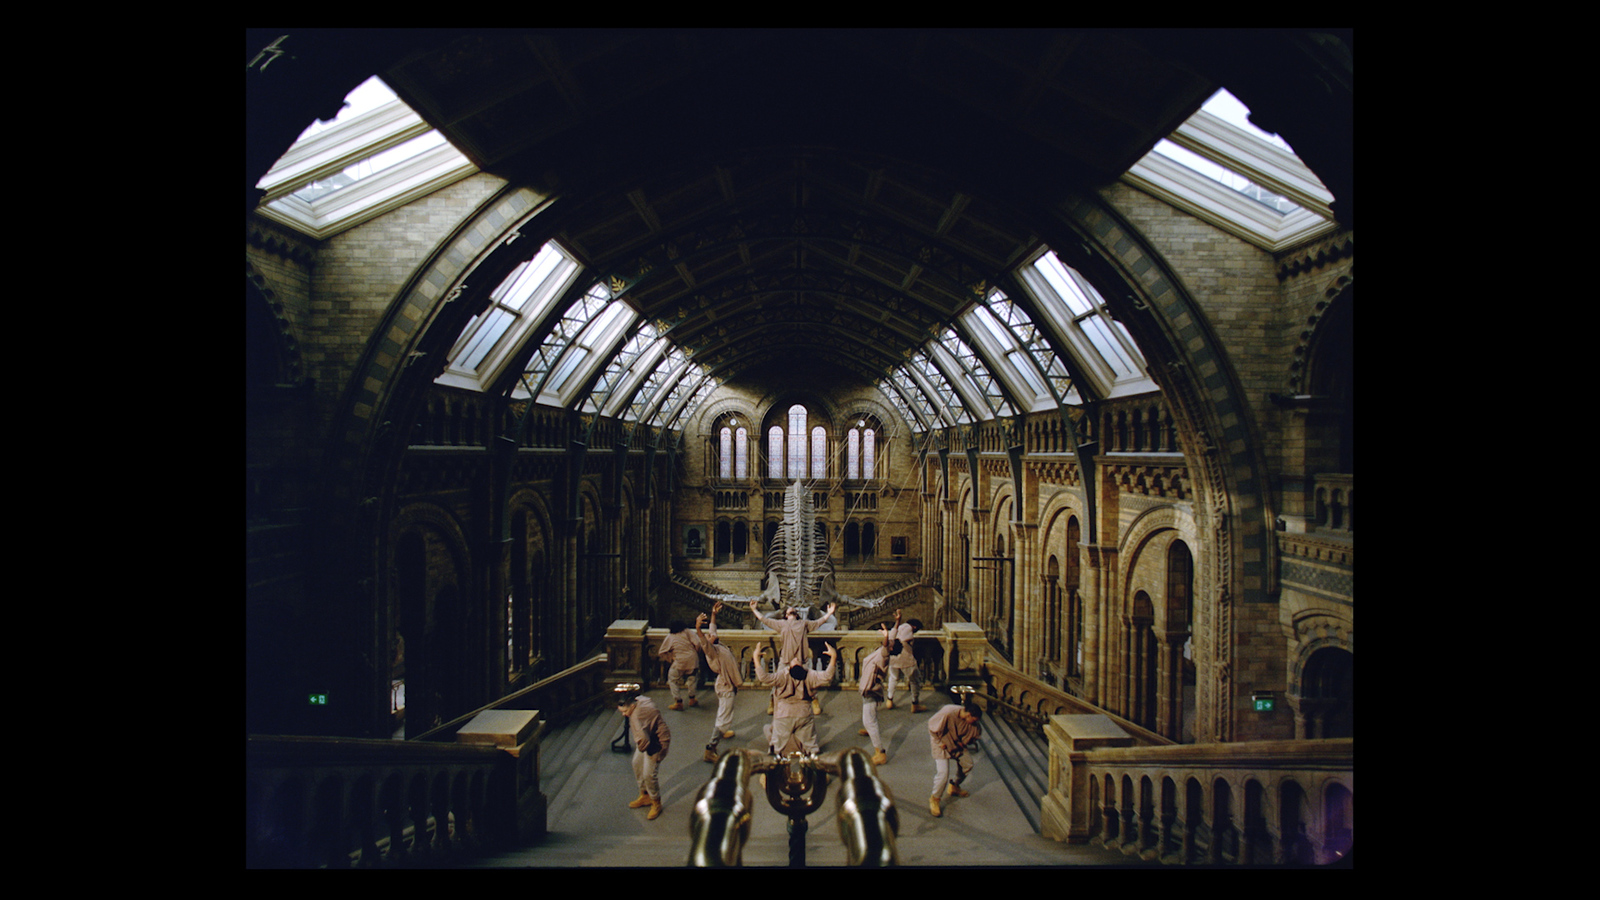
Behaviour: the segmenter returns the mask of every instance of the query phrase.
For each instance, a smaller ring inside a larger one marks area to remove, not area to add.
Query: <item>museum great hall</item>
[[[671,865],[689,857],[696,791],[724,767],[699,761],[705,710],[665,713],[673,727],[671,823],[634,821],[626,761],[608,756],[618,683],[666,696],[655,649],[669,627],[732,600],[721,634],[746,667],[767,639],[745,600],[778,597],[781,540],[798,496],[824,577],[811,601],[840,603],[826,635],[842,658],[824,702],[830,783],[848,783],[859,663],[896,612],[924,623],[916,654],[934,708],[960,695],[984,709],[984,816],[1013,817],[1021,836],[960,858],[971,865],[1347,865],[1353,846],[1353,33],[1348,30],[246,29],[247,867],[631,865],[649,857],[517,858],[568,839],[646,836]],[[961,804],[937,820],[924,812],[929,752],[904,704],[889,714],[898,748],[869,780],[899,805],[899,865],[949,862],[918,844],[960,827]],[[744,696],[738,751],[760,759],[759,704]],[[756,832],[741,863],[776,865]],[[574,824],[592,802],[606,818]],[[840,843],[819,825],[811,845]]]

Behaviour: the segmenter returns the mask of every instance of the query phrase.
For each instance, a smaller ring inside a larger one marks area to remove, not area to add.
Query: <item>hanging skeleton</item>
[[[759,605],[770,604],[776,611],[794,607],[805,617],[812,606],[824,607],[830,604],[871,608],[882,604],[882,598],[856,598],[841,594],[835,588],[827,537],[823,529],[819,529],[813,504],[810,484],[796,480],[787,488],[784,499],[784,520],[780,523],[768,552],[766,586],[756,598],[729,595],[721,597],[725,602],[747,602],[754,598]]]

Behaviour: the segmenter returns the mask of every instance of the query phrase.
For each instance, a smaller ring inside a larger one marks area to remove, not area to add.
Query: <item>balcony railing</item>
[[[545,832],[545,798],[540,789],[539,746],[546,723],[589,709],[602,697],[607,658],[596,657],[406,741],[250,734],[246,740],[247,868],[367,868],[448,864],[459,858],[525,844]]]
[[[1353,738],[1148,747],[1128,746],[1132,739],[1103,716],[1059,716],[1046,727],[1051,749],[1051,788],[1042,805],[1045,836],[1071,843],[1096,841],[1129,855],[1173,864],[1326,865],[1346,860],[1353,849]]]

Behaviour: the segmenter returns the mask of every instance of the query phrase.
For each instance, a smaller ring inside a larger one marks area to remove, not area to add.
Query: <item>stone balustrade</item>
[[[1353,849],[1353,739],[1146,746],[1106,714],[1051,715],[1045,729],[1050,745],[1050,789],[1041,806],[1041,834],[1059,841],[1082,844],[1092,840],[1130,855],[1172,864],[1330,864],[1344,860]]]
[[[540,788],[539,746],[547,721],[560,721],[605,700],[606,657],[596,657],[405,741],[324,737],[249,735],[246,748],[247,868],[363,868],[446,865],[459,858],[528,843],[544,833],[546,799]]]
[[[538,793],[537,758],[540,729],[536,711],[526,711],[532,724],[522,730],[520,742],[503,745],[288,736],[246,736],[247,868],[368,868],[441,864],[460,857],[508,848],[543,831],[543,797]]]
[[[610,671],[606,678],[609,685],[636,681],[648,689],[664,687],[669,663],[657,659],[656,650],[669,633],[666,628],[651,628],[646,620],[617,620],[607,631],[606,642]],[[918,658],[923,670],[924,683],[932,687],[956,680],[977,681],[977,666],[982,661],[982,631],[966,623],[947,623],[941,628],[926,628],[918,633]],[[819,630],[812,633],[813,666],[820,669],[827,664],[822,645],[829,642],[838,648],[838,662],[833,688],[855,689],[861,664],[882,642],[876,628],[856,630]],[[718,638],[740,661],[742,677],[747,681],[754,678],[754,649],[759,645],[770,674],[778,651],[777,632],[764,628],[730,628],[718,626]],[[709,687],[709,672],[702,667],[702,686]],[[749,622],[748,611],[734,620]]]
[[[1000,706],[1006,712],[1023,717],[1042,728],[1053,715],[1103,714],[1141,744],[1164,745],[1175,743],[1169,739],[1123,718],[1109,713],[1037,678],[1027,675],[991,653],[984,659],[982,667],[982,687],[977,698]]]

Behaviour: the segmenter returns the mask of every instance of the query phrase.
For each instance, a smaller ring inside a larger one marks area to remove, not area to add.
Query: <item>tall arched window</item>
[[[856,425],[849,430],[847,440],[847,468],[846,479],[875,479],[875,429],[865,426],[865,421],[858,421]]]
[[[742,480],[749,478],[748,455],[748,434],[747,429],[741,426],[735,431],[735,450],[734,457],[735,477]]]
[[[768,478],[781,479],[784,475],[783,428],[778,425],[773,425],[768,431]]]
[[[793,405],[788,412],[788,432],[787,477],[791,479],[802,479],[806,478],[807,448],[806,434],[807,412],[803,405]]]
[[[820,425],[811,429],[811,444],[810,463],[811,477],[818,479],[827,477],[826,457],[827,453],[825,431]]]
[[[724,425],[720,432],[719,477],[723,479],[728,479],[732,477],[733,463],[733,449],[732,430]]]

